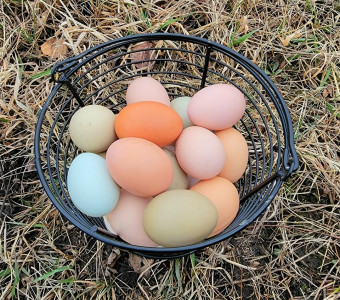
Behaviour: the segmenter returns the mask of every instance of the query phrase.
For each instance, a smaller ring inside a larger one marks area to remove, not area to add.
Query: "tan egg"
[[[106,215],[104,219],[106,222],[108,230],[115,234],[119,235],[123,240],[133,245],[143,246],[148,247],[155,247],[157,246],[147,235],[144,230],[143,225],[143,214],[145,208],[152,198],[150,197],[145,198],[134,195],[121,188],[118,202],[116,206],[111,212]]]
[[[188,177],[186,173],[182,170],[177,161],[176,157],[174,153],[168,149],[163,149],[169,158],[172,164],[174,173],[172,182],[170,186],[167,190],[182,189],[187,189],[188,187]]]
[[[79,109],[73,116],[70,121],[69,130],[71,138],[75,145],[83,151],[98,153],[105,151],[117,138],[114,129],[115,116],[113,112],[104,106],[98,105],[89,105]]]
[[[216,131],[215,134],[219,139],[222,142],[225,153],[225,162],[224,166],[222,170],[218,175],[229,180],[233,183],[240,179],[245,171],[248,163],[248,155],[249,155],[247,143],[245,139],[242,134],[233,128],[228,128],[220,131]]]
[[[199,193],[189,190],[179,189],[177,190],[171,190],[160,194],[152,199],[147,206],[144,212],[143,222],[145,231],[152,240],[157,244],[166,247],[177,247],[194,244],[203,240],[212,232],[216,225],[218,216],[215,205],[206,197]]]
[[[218,219],[217,224],[214,230],[210,235],[210,237],[215,235],[219,233],[225,229],[234,219],[238,213],[239,205],[239,197],[238,192],[235,186],[228,180],[222,177],[214,177],[216,178],[201,181],[192,186],[190,190],[198,192],[205,196],[216,206],[218,214]]]

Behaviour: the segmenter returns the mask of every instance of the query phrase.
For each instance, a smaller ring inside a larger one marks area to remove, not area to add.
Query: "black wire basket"
[[[208,40],[187,35],[156,33],[127,36],[110,41],[89,49],[81,54],[58,63],[53,67],[51,77],[56,84],[41,110],[35,133],[35,161],[39,177],[48,196],[57,208],[70,222],[89,235],[107,244],[129,250],[147,257],[162,258],[173,258],[183,256],[226,239],[250,224],[266,209],[277,193],[283,181],[298,168],[298,160],[294,146],[292,122],[285,103],[277,88],[261,69],[240,54],[224,46]],[[162,83],[171,99],[181,96],[191,96],[203,87],[218,83],[230,83],[243,92],[246,98],[246,111],[241,121],[236,124],[236,128],[241,132],[247,141],[249,150],[248,166],[244,175],[236,184],[240,197],[240,206],[238,214],[232,223],[220,234],[193,245],[174,248],[152,248],[130,245],[106,230],[103,219],[86,216],[77,209],[72,202],[67,191],[66,180],[70,162],[81,152],[71,141],[68,131],[70,119],[80,107],[91,104],[101,104],[111,109],[114,113],[118,113],[126,104],[125,95],[128,84],[136,77],[151,76]]]

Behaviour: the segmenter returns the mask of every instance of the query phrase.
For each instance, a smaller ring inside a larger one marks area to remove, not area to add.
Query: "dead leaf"
[[[279,68],[279,69],[283,69],[286,65],[286,61],[284,60],[280,63]]]
[[[237,31],[237,33],[241,32],[243,29],[244,33],[245,34],[246,34],[248,30],[248,26],[249,20],[248,22],[247,16],[242,16],[240,20],[240,27]]]
[[[117,260],[120,256],[120,250],[118,249],[114,248],[110,254],[107,260],[107,265],[112,268]]]
[[[31,284],[33,281],[33,280],[32,276],[28,276],[24,275],[25,276],[21,277],[21,282],[25,288],[27,285],[27,284]]]
[[[68,49],[65,43],[65,40],[63,39],[58,39],[54,37],[51,38],[46,41],[46,42],[41,45],[41,50],[43,54],[43,55],[48,56],[52,58],[60,58],[66,55]]]
[[[46,26],[46,23],[48,19],[50,12],[47,10],[46,10],[42,13],[40,13],[37,17],[37,21],[39,26]]]
[[[110,254],[107,259],[106,266],[104,274],[107,277],[111,276],[111,273],[115,273],[115,271],[113,268],[116,262],[121,255],[120,250],[116,248],[113,248],[111,253]]]
[[[333,90],[332,86],[327,86],[329,87],[324,88],[322,95],[324,98],[327,98],[328,96],[333,97]]]
[[[283,46],[287,47],[292,39],[297,38],[301,36],[301,33],[299,32],[295,32],[289,35],[284,38],[283,37],[279,37],[280,40],[283,45]]]
[[[151,50],[147,51],[140,51],[132,53],[131,54],[131,58],[132,62],[134,62],[143,60],[154,59],[155,57],[155,52]],[[132,51],[142,50],[144,49],[148,49],[152,47],[152,44],[146,41],[147,42],[142,42],[135,45],[132,49]],[[150,61],[145,61],[147,62],[143,62],[135,64],[136,68],[140,68],[149,66],[154,63]]]
[[[261,263],[257,261],[253,261],[250,263],[250,267],[254,268],[258,268],[260,264]]]
[[[129,257],[128,261],[130,265],[136,273],[140,274],[143,273],[143,275],[145,278],[149,278],[150,276],[150,271],[148,268],[152,265],[153,261],[154,260],[150,259],[142,258],[141,256],[131,253],[129,253]]]

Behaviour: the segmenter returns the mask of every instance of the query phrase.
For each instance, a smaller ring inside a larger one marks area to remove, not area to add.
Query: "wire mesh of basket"
[[[58,63],[53,67],[51,77],[56,84],[42,108],[36,128],[35,141],[35,155],[37,171],[47,195],[62,215],[84,232],[102,242],[138,253],[145,256],[157,258],[173,258],[183,256],[226,239],[250,224],[264,211],[276,195],[284,180],[298,168],[298,160],[294,146],[292,122],[286,105],[278,90],[264,72],[240,54],[224,46],[208,40],[192,36],[176,34],[155,33],[129,36],[112,40],[89,49],[81,54]],[[126,105],[125,98],[126,89],[131,81],[141,76],[151,76],[160,82],[166,89],[171,99],[181,96],[192,96],[203,87],[218,83],[230,83],[244,93],[246,100],[246,111],[241,121],[234,127],[241,132],[247,141],[249,152],[248,166],[243,176],[236,184],[240,197],[240,209],[234,221],[220,234],[196,244],[177,248],[148,248],[129,244],[107,231],[103,219],[86,216],[75,207],[68,194],[66,180],[69,166],[74,158],[81,152],[71,141],[68,130],[70,119],[77,110],[83,106],[91,104],[102,104],[117,113]]]

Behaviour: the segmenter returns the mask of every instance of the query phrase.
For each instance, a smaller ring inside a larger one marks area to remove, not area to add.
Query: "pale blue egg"
[[[111,177],[107,169],[105,159],[94,153],[82,153],[75,158],[72,162],[69,169],[67,179],[67,188],[72,201],[79,210],[85,214],[94,217],[100,217],[109,213],[117,204],[120,193],[120,188]]]

